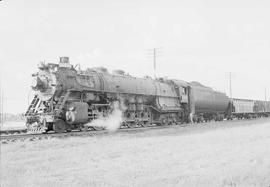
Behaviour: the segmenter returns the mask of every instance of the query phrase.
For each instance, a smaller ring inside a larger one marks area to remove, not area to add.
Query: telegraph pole
[[[153,66],[154,74],[154,78],[157,78],[157,72],[156,74],[157,66],[157,57],[159,57],[161,52],[161,47],[157,48],[154,48],[147,51],[149,52],[148,55],[149,56],[152,58],[153,58]]]
[[[156,79],[156,48],[153,49],[153,53],[154,67],[154,76]]]
[[[2,85],[1,78],[0,81],[0,115],[1,125],[0,123],[1,126],[0,127],[3,127],[3,122],[4,118],[3,114],[4,116],[3,108],[3,104],[4,98],[3,94]]]
[[[230,95],[231,100],[232,98],[232,74],[230,71],[229,76],[229,83]]]
[[[2,89],[2,93],[1,96],[2,94],[1,108],[2,115],[1,115],[2,117],[1,122],[3,123],[1,124],[3,128],[4,123],[4,93]]]
[[[265,111],[266,113],[267,103],[267,91],[265,87]]]
[[[265,102],[267,102],[267,89],[265,87]]]
[[[232,74],[233,73],[229,72],[229,85],[230,99],[230,105],[229,103],[230,109],[229,108],[230,112],[230,117],[232,120],[232,111],[233,107],[232,104],[233,106],[232,95]]]
[[[2,121],[2,89],[1,85],[2,87],[1,82],[1,78],[0,80],[0,121],[1,119],[0,127],[2,127],[3,126]]]

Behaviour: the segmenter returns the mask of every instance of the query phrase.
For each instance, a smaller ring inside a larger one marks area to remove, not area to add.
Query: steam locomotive
[[[154,125],[164,125],[216,120],[230,119],[234,117],[252,117],[260,115],[269,115],[270,111],[270,103],[259,102],[251,101],[251,110],[241,112],[241,105],[246,106],[245,102],[234,99],[230,99],[226,94],[216,91],[197,82],[187,82],[179,80],[153,79],[149,77],[141,78],[134,77],[127,74],[121,70],[117,70],[110,74],[105,68],[94,68],[82,70],[70,64],[68,57],[60,57],[60,61],[58,64],[46,63],[40,63],[38,73],[32,74],[34,81],[32,88],[35,92],[35,95],[25,114],[27,121],[26,126],[29,131],[34,131],[47,132],[51,130],[58,132],[63,132],[70,131],[74,129],[83,129],[92,121],[101,117],[109,116],[115,108],[114,102],[117,102],[120,110],[122,111],[122,118],[121,127],[132,127]]]

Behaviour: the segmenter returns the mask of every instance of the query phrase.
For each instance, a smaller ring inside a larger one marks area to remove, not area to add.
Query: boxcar
[[[254,102],[253,100],[241,99],[237,99],[235,98],[232,100],[233,104],[232,113],[235,114],[249,114],[254,113]]]

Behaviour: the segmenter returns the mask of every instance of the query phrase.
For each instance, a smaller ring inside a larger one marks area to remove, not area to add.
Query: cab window
[[[181,91],[182,89],[182,95],[186,95],[187,93],[187,88],[186,87],[182,87]]]

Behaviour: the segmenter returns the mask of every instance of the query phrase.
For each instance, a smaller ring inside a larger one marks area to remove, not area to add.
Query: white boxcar
[[[237,99],[233,99],[233,113],[239,114],[241,113],[245,114],[243,113],[254,113],[254,102],[253,100]]]

